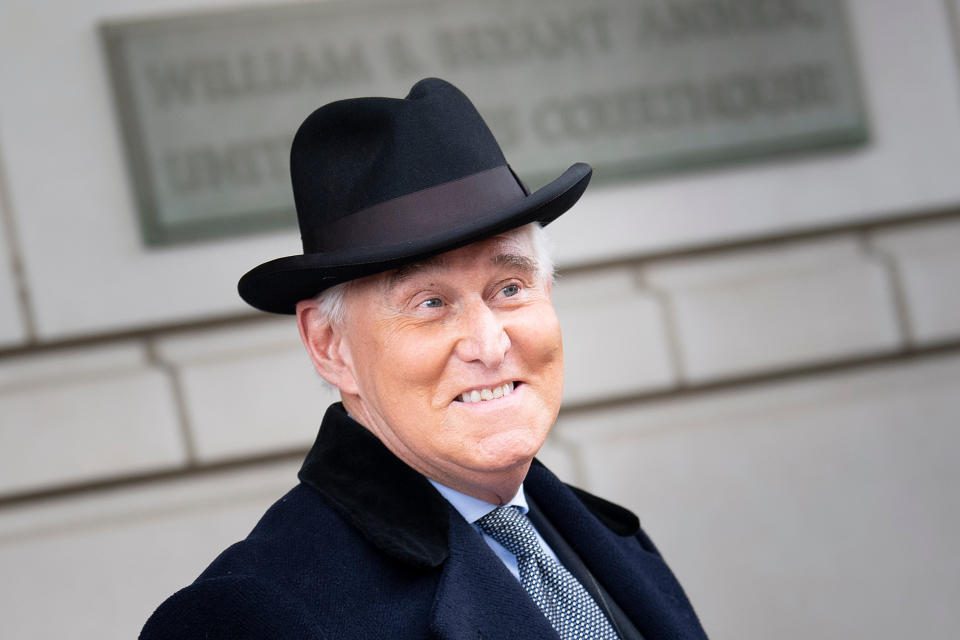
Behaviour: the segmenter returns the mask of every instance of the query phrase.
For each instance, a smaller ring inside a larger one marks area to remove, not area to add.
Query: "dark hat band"
[[[382,202],[319,227],[303,230],[302,239],[305,253],[333,251],[347,246],[357,248],[396,243],[435,233],[438,228],[451,229],[486,215],[494,214],[528,195],[509,166],[503,165]]]

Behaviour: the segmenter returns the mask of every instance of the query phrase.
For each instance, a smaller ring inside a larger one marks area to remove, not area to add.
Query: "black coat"
[[[519,584],[470,524],[420,475],[391,454],[376,437],[347,416],[341,404],[327,410],[319,435],[299,474],[301,483],[272,506],[246,539],[229,547],[189,586],[167,599],[148,620],[140,639],[346,639],[394,638],[499,639],[557,639],[554,631]],[[524,483],[526,492],[647,640],[705,639],[705,635],[679,584],[629,511],[566,485],[535,461]]]

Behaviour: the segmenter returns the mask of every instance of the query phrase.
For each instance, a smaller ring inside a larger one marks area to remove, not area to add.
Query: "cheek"
[[[524,346],[524,350],[532,361],[531,364],[538,364],[545,368],[544,373],[550,373],[555,367],[562,371],[563,353],[561,328],[552,307],[535,311],[519,329],[519,336]]]
[[[358,368],[364,378],[375,382],[376,388],[375,392],[383,402],[396,406],[402,406],[411,400],[430,393],[442,376],[448,359],[449,351],[446,340],[436,332],[417,329],[388,327],[376,332],[375,338],[368,341],[364,348],[364,366]]]

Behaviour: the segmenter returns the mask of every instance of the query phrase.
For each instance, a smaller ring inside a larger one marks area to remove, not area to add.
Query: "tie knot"
[[[543,553],[534,529],[527,517],[519,511],[519,507],[511,506],[500,506],[476,521],[486,534],[501,544],[518,558],[534,556]]]

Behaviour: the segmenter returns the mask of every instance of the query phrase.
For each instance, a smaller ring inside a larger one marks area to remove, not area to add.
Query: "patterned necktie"
[[[562,640],[618,640],[618,636],[598,605],[577,579],[558,562],[545,553],[540,545],[533,527],[527,517],[521,513],[517,506],[498,507],[476,521],[483,530],[517,557],[520,579],[523,586],[557,632]]]

